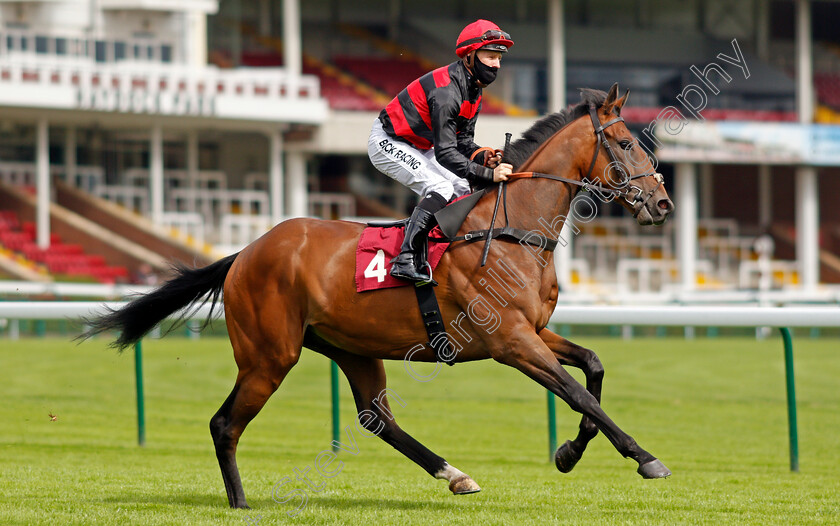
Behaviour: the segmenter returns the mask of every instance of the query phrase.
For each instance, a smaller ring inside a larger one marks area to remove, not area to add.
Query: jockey
[[[435,225],[434,213],[440,210],[453,198],[469,193],[469,182],[497,182],[506,180],[512,169],[511,165],[500,162],[499,156],[483,152],[471,161],[471,157],[480,147],[474,143],[475,122],[481,107],[482,90],[494,81],[501,63],[501,57],[515,42],[495,24],[486,20],[477,20],[464,28],[458,37],[455,50],[459,60],[430,72],[409,84],[381,112],[373,125],[368,144],[369,157],[377,169],[423,197],[408,219],[400,254],[392,260],[391,276],[417,282],[433,282],[426,261],[426,236]]]

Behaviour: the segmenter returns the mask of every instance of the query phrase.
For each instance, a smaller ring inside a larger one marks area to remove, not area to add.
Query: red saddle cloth
[[[404,238],[404,227],[366,227],[360,237],[356,252],[355,282],[357,292],[361,292],[401,286],[414,285],[411,282],[395,278],[389,275],[391,267],[390,261],[399,254],[399,250]],[[434,270],[450,243],[429,242],[429,263]],[[435,227],[428,236],[439,238],[445,237],[438,227]]]

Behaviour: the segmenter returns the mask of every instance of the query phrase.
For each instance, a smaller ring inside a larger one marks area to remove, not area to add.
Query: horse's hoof
[[[640,465],[637,471],[643,478],[647,479],[664,478],[670,476],[671,474],[670,470],[657,458],[642,465]]]
[[[450,482],[449,487],[453,494],[458,495],[476,493],[482,490],[469,476],[465,475],[454,479]]]
[[[555,463],[558,470],[563,473],[569,473],[574,467],[581,457],[572,450],[572,442],[568,440],[558,448],[555,454]]]

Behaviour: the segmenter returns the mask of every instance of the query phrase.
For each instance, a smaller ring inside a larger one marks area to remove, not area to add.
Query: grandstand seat
[[[17,230],[20,228],[19,222],[17,216],[15,212],[10,210],[0,211],[0,231]]]
[[[358,92],[352,85],[344,83],[309,61],[303,64],[302,70],[304,74],[317,76],[320,80],[321,90],[321,95],[328,100],[330,107],[337,110],[362,111],[379,111],[381,105],[374,100]],[[283,60],[281,55],[271,52],[244,52],[241,61],[243,65],[251,67],[279,67],[283,65]]]
[[[829,73],[814,73],[814,86],[817,92],[819,101],[837,110],[840,110],[840,75]]]
[[[63,244],[58,234],[51,234],[51,245],[45,249],[40,248],[35,241],[37,227],[35,223],[27,221],[20,224],[14,211],[0,211],[0,245],[32,262],[43,264],[50,273],[86,277],[101,283],[111,283],[128,280],[129,272],[125,266],[107,266],[105,258],[101,255],[84,254],[84,248],[78,244]]]
[[[374,86],[390,96],[395,96],[412,81],[426,73],[426,69],[416,61],[387,57],[362,57],[336,56],[333,60],[336,66]]]
[[[395,96],[411,82],[428,72],[427,68],[417,60],[391,57],[366,57],[336,56],[333,60],[336,66],[376,88],[391,97]],[[485,96],[482,103],[482,114],[506,114],[505,107],[488,100]]]

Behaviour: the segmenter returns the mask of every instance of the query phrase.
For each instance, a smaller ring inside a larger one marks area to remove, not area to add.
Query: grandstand
[[[691,0],[687,2],[601,0],[459,1],[243,0],[56,0],[0,2],[0,276],[24,280],[133,281],[143,263],[162,273],[169,259],[204,262],[241,248],[282,219],[307,215],[333,219],[404,215],[416,198],[375,170],[366,158],[367,134],[378,111],[409,82],[426,71],[453,60],[453,40],[466,22],[488,16],[512,34],[517,44],[505,59],[499,81],[487,90],[477,132],[477,142],[500,148],[506,132],[521,133],[540,115],[577,101],[577,87],[608,88],[614,81],[633,92],[624,115],[633,131],[653,144],[679,219],[659,229],[639,229],[616,204],[602,204],[596,220],[578,226],[582,232],[556,254],[564,293],[601,302],[643,295],[661,300],[708,292],[716,295],[788,290],[799,300],[837,298],[831,284],[840,282],[840,210],[830,201],[839,190],[836,126],[840,125],[840,38],[829,21],[840,22],[840,2]],[[675,138],[662,129],[662,109],[677,106],[686,86],[702,84],[693,70],[715,62],[734,79],[708,94],[700,114]],[[795,127],[816,138],[809,145],[825,153],[819,161],[765,148],[766,135],[793,137]],[[719,55],[735,56],[733,38],[749,67],[749,77]],[[735,140],[725,134],[741,124],[744,135]]]

